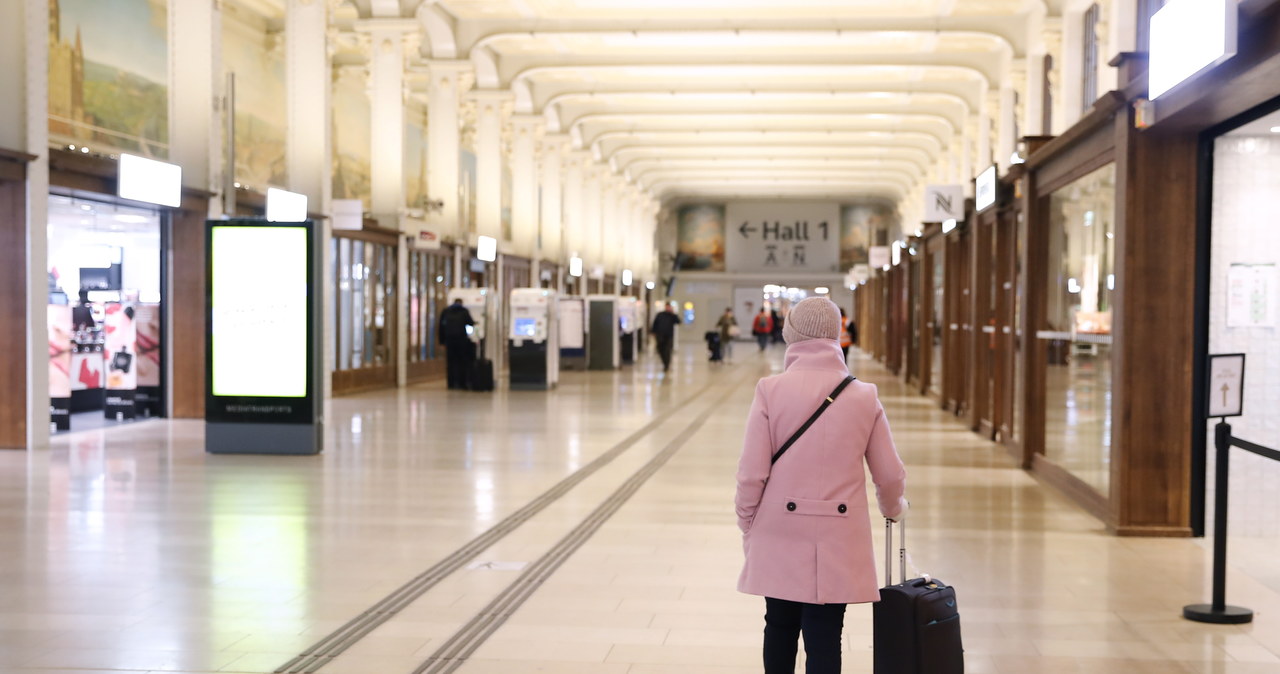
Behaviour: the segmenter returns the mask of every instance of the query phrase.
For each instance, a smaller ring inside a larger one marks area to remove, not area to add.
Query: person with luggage
[[[732,348],[733,340],[737,338],[739,334],[739,328],[732,307],[727,307],[724,313],[717,322],[717,327],[719,331],[723,354],[726,359],[732,358]]]
[[[855,381],[841,357],[839,308],[826,297],[801,300],[790,312],[783,332],[787,346],[783,373],[759,380],[747,421],[742,454],[738,465],[735,504],[738,526],[743,533],[745,561],[737,586],[740,592],[766,597],[763,655],[765,674],[794,673],[800,633],[804,635],[808,674],[840,673],[843,622],[846,604],[874,602],[880,598],[867,506],[864,464],[870,469],[880,513],[890,519],[902,519],[908,506],[904,497],[906,472],[893,441],[875,386]]]
[[[651,331],[656,343],[656,349],[662,361],[664,373],[669,371],[675,335],[675,329],[680,321],[673,303],[667,303],[664,310],[655,317]]]
[[[718,330],[707,331],[704,335],[704,339],[707,343],[709,354],[709,362],[723,362],[721,338],[721,334]]]
[[[475,325],[475,321],[461,299],[456,299],[454,303],[443,310],[439,318],[437,333],[439,343],[445,345],[447,361],[447,385],[449,389],[468,389],[468,378],[471,366],[476,357],[475,346],[468,332],[468,328]]]
[[[757,340],[760,351],[763,352],[769,344],[769,340],[774,330],[774,325],[773,318],[763,306],[760,311],[753,320],[752,331]]]

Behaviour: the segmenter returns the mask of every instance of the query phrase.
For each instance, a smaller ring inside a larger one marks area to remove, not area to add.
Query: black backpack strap
[[[798,430],[793,434],[771,459],[771,465],[776,463],[781,456],[811,427],[847,386],[856,379],[851,376],[847,376],[844,380],[827,396],[820,406]]]

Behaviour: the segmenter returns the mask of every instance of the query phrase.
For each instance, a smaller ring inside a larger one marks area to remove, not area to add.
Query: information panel
[[[319,322],[316,235],[311,222],[283,223],[258,220],[229,220],[208,222],[208,325],[207,348],[206,445],[210,452],[280,453],[295,454],[320,452],[318,346]]]

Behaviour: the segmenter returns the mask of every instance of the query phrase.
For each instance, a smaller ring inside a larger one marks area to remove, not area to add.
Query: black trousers
[[[840,674],[842,662],[842,632],[846,604],[808,604],[766,597],[766,608],[763,655],[765,674],[794,674],[799,637],[803,632],[806,654],[806,674]]]
[[[459,340],[447,340],[445,344],[447,360],[447,384],[449,389],[468,389],[468,376],[471,362],[475,360],[475,344],[466,338]]]
[[[669,370],[673,346],[673,337],[655,336],[656,344],[656,349],[662,361],[664,371]]]

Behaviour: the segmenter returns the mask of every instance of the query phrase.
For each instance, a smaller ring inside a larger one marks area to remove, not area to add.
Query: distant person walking
[[[475,321],[461,299],[456,299],[453,304],[445,308],[440,315],[437,333],[439,342],[445,346],[447,361],[447,384],[449,389],[467,389],[469,368],[476,357],[475,344],[468,333],[468,327],[475,325]]]
[[[808,674],[838,674],[841,669],[841,637],[846,604],[878,601],[879,594],[867,504],[864,465],[870,469],[881,515],[896,520],[906,515],[905,486],[906,472],[897,452],[875,386],[854,381],[842,360],[839,345],[841,321],[837,306],[828,299],[817,297],[801,301],[791,310],[783,333],[787,346],[783,373],[759,380],[750,410],[738,469],[735,505],[738,525],[744,536],[745,563],[737,586],[740,592],[766,597],[763,655],[765,674],[794,674],[799,635],[803,632]],[[828,409],[773,462],[776,455],[827,398],[833,401]]]
[[[768,311],[762,307],[760,311],[753,320],[752,331],[757,340],[760,351],[763,352],[769,344],[769,340],[774,330],[774,322],[773,318]]]
[[[667,303],[664,310],[655,317],[651,331],[655,340],[657,351],[662,361],[664,373],[669,371],[672,353],[676,327],[680,322],[673,303]]]
[[[732,307],[727,307],[724,313],[717,322],[717,327],[720,332],[721,342],[723,349],[725,359],[732,358],[732,346],[733,340],[737,338],[739,334],[739,328]]]
[[[853,322],[847,318],[845,311],[842,307],[840,310],[840,337],[839,342],[846,363],[847,363],[849,351],[854,341],[850,330],[857,330],[853,326]]]
[[[784,342],[783,334],[786,318],[785,314],[781,314],[775,309],[770,311],[773,324],[771,332],[772,336],[772,343],[779,344]]]

